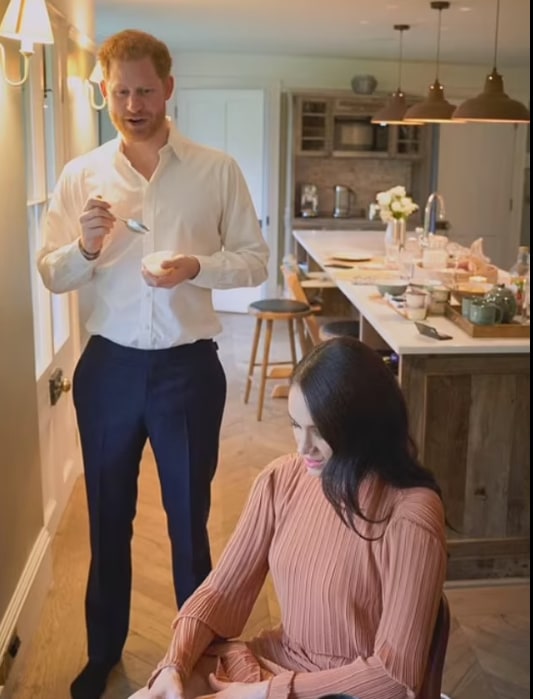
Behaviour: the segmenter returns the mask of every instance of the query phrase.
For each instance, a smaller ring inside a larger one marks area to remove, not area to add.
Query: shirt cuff
[[[271,680],[267,696],[267,699],[288,699],[292,688],[292,684],[295,672],[285,672],[274,676]]]

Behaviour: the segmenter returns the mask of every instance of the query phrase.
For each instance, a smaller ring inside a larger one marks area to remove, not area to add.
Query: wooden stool
[[[256,322],[248,371],[244,402],[248,403],[252,385],[254,368],[260,365],[261,369],[257,415],[257,420],[261,421],[262,417],[265,389],[267,379],[278,378],[287,378],[295,367],[297,362],[294,334],[294,325],[295,321],[300,342],[302,354],[305,354],[308,348],[308,343],[306,339],[303,320],[314,313],[307,303],[286,299],[266,299],[249,304],[248,312],[256,317]],[[281,372],[269,372],[269,367],[281,362],[270,362],[269,360],[273,329],[273,322],[282,320],[287,321],[291,356],[291,367],[289,371]],[[263,320],[266,320],[266,331],[264,341],[263,358],[261,364],[256,362],[257,353]]]

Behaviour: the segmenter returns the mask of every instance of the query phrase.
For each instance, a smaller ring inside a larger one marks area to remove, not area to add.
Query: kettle
[[[334,185],[334,206],[333,217],[337,218],[348,217],[351,215],[355,202],[355,192],[350,188],[344,185]]]

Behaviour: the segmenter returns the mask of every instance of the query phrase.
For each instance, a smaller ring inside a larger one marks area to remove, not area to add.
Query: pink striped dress
[[[359,499],[364,513],[375,521],[388,516],[385,524],[369,524],[359,519],[359,531],[367,537],[384,536],[374,541],[365,540],[342,523],[323,494],[320,479],[309,475],[301,458],[292,454],[277,459],[259,475],[234,533],[215,569],[183,606],[175,622],[173,641],[159,666],[175,664],[186,677],[203,653],[218,655],[217,675],[241,682],[270,679],[268,699],[316,699],[328,693],[345,693],[363,699],[404,699],[414,697],[423,677],[446,570],[446,546],[443,507],[438,495],[426,488],[397,490],[372,477],[363,482]],[[245,643],[211,643],[217,638],[234,639],[240,636],[268,572],[272,577],[281,607],[282,625]]]

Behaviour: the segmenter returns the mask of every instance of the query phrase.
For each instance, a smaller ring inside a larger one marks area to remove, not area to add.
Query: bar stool
[[[320,308],[311,306],[313,312],[312,316],[306,318],[305,323],[309,337],[313,345],[340,336],[350,336],[359,339],[360,331],[360,325],[358,320],[340,318],[323,322],[319,322],[319,317],[315,314],[320,312]],[[281,270],[283,274],[288,292],[292,299],[302,302],[309,302],[296,272],[285,265],[282,265]]]
[[[305,303],[288,299],[280,298],[276,299],[266,299],[254,302],[248,306],[248,312],[256,317],[256,321],[248,372],[244,399],[244,403],[248,403],[252,385],[254,368],[261,365],[261,372],[257,412],[257,420],[261,421],[262,417],[266,380],[271,379],[288,378],[296,365],[297,361],[294,330],[296,325],[300,343],[302,356],[308,351],[309,347],[304,328],[304,319],[313,314],[311,307]],[[270,362],[270,352],[274,321],[287,321],[291,359],[291,368],[287,367],[287,362]],[[257,354],[263,321],[266,321],[266,326],[262,362],[256,362]],[[284,364],[285,368],[281,372],[269,369],[276,364]]]

